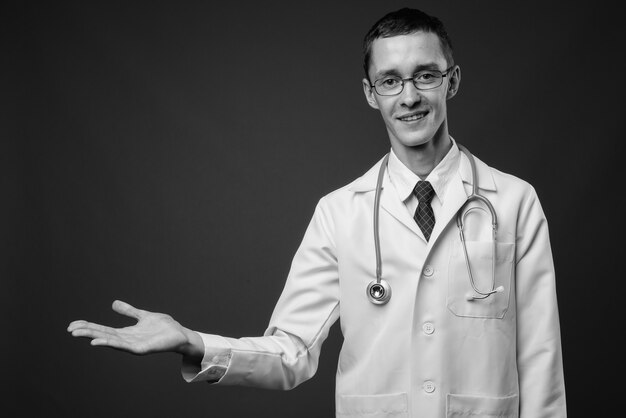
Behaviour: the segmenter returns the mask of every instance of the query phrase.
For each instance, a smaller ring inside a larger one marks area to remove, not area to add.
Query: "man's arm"
[[[321,347],[327,336],[330,328],[339,316],[339,282],[335,243],[334,225],[327,202],[323,198],[317,207],[299,248],[294,256],[288,277],[267,329],[262,337],[232,338],[201,334],[206,346],[206,355],[194,377],[193,369],[184,365],[183,374],[187,381],[205,380],[214,376],[207,368],[214,364],[220,365],[220,355],[216,361],[208,352],[230,350],[229,363],[218,384],[251,386],[272,389],[291,389],[314,375],[317,369]]]
[[[547,222],[534,189],[531,190],[518,219],[516,259],[517,329],[517,357],[520,392],[520,418],[553,418],[566,416],[565,390],[564,383],[559,320],[556,295],[555,275],[549,239]]]
[[[264,336],[251,338],[228,338],[215,335],[197,333],[182,326],[169,315],[140,310],[120,301],[113,302],[113,310],[138,320],[136,325],[124,328],[113,328],[85,321],[73,321],[67,329],[73,336],[92,338],[92,345],[109,347],[139,355],[163,352],[175,352],[183,355],[183,377],[188,381],[205,381],[279,389],[291,389],[314,375],[317,369],[321,347],[332,325],[338,319],[339,291],[337,264],[334,246],[331,217],[319,204],[301,245],[295,255],[285,287]]]

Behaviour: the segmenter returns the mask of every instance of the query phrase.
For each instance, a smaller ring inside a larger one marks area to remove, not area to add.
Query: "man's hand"
[[[122,301],[116,300],[112,306],[113,310],[123,315],[134,318],[138,321],[135,325],[123,328],[113,328],[81,320],[73,321],[67,329],[73,336],[91,338],[91,346],[105,346],[139,355],[164,352],[176,352],[188,357],[190,361],[200,362],[204,354],[204,345],[198,334],[184,327],[168,315],[137,309]]]

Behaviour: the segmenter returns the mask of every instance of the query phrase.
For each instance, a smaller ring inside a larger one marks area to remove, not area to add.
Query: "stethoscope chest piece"
[[[390,300],[391,296],[391,288],[387,281],[381,279],[379,280],[372,280],[368,285],[366,290],[368,298],[373,304],[380,305],[386,304]]]

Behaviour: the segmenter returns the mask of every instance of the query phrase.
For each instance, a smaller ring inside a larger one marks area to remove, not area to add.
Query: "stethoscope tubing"
[[[486,298],[503,290],[502,286],[496,287],[495,277],[497,240],[497,215],[495,209],[489,200],[478,193],[478,180],[474,158],[467,148],[457,143],[458,148],[466,155],[469,161],[472,181],[472,192],[457,213],[456,221],[459,232],[470,283],[472,289],[475,293],[467,296],[468,301]],[[467,205],[474,201],[479,201],[487,208],[491,216],[492,234],[492,277],[491,290],[481,291],[476,285],[472,271],[464,235],[464,221],[467,214],[474,210],[485,210],[479,207],[473,207],[466,210]],[[380,246],[379,225],[379,217],[380,199],[384,174],[388,164],[389,152],[382,160],[378,175],[374,201],[373,223],[376,265],[376,279],[370,282],[365,291],[372,304],[381,305],[387,304],[391,296],[391,286],[382,276],[382,262]]]
[[[382,305],[387,303],[391,297],[391,288],[388,282],[382,278],[382,266],[380,246],[379,227],[379,219],[380,199],[384,174],[390,154],[386,154],[381,164],[381,168],[378,174],[374,203],[373,224],[376,261],[376,279],[370,282],[366,289],[366,293],[370,301],[376,305]]]
[[[380,199],[381,195],[380,191],[382,188],[382,184],[385,170],[379,170],[377,182],[377,193],[375,194],[374,209],[374,215],[373,220],[376,259],[376,276],[378,283],[382,278],[382,266],[380,246],[379,229],[379,219]],[[389,154],[386,154],[382,162],[383,167],[387,167],[389,156]]]

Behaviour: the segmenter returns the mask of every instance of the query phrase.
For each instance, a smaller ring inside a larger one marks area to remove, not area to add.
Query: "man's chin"
[[[408,148],[420,148],[425,146],[429,143],[430,143],[432,138],[430,137],[416,137],[412,138],[405,138],[399,142],[403,143],[402,144],[402,145]]]
[[[432,142],[435,132],[427,131],[422,129],[413,131],[402,130],[404,131],[396,130],[395,132],[389,131],[391,141],[396,143],[396,145],[405,148],[419,148],[423,147]]]

